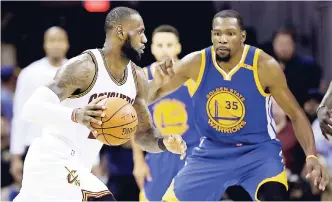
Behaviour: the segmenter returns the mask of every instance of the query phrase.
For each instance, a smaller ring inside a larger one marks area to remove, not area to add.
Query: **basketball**
[[[127,142],[136,132],[138,121],[136,112],[133,106],[125,100],[120,98],[111,98],[100,101],[107,107],[104,111],[105,115],[104,117],[96,117],[96,119],[102,121],[102,125],[98,125],[91,122],[91,126],[97,130],[96,140],[97,139],[103,143],[103,144],[115,146],[123,144]]]

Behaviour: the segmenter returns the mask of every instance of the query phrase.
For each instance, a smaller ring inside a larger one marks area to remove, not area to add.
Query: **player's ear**
[[[247,34],[245,30],[244,30],[242,31],[241,32],[241,42],[244,43],[246,39]]]
[[[117,25],[116,28],[116,32],[119,38],[123,40],[125,39],[125,36],[124,31],[122,25]]]

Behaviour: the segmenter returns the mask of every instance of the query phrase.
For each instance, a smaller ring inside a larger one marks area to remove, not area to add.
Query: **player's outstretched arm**
[[[138,124],[137,129],[134,140],[141,148],[143,150],[153,153],[158,153],[163,151],[168,150],[174,153],[181,154],[181,158],[183,158],[185,154],[186,150],[186,144],[182,139],[180,135],[174,135],[163,137],[160,134],[160,133],[153,125],[150,113],[147,107],[146,101],[148,97],[148,82],[146,78],[142,69],[136,66],[137,78],[137,95],[133,107],[135,108],[138,118]]]
[[[84,124],[92,130],[90,126],[90,122],[100,123],[91,116],[102,116],[102,106],[97,105],[97,101],[102,99],[102,97],[95,100],[83,109],[76,109],[65,107],[60,105],[61,101],[71,96],[76,90],[83,91],[87,89],[93,81],[95,74],[95,67],[91,57],[87,54],[83,54],[69,60],[65,65],[60,68],[52,81],[45,86],[38,88],[25,104],[22,110],[22,115],[24,119],[38,123],[45,124],[52,124],[62,122],[75,121]]]
[[[324,190],[328,183],[328,176],[324,168],[320,164],[316,156],[316,151],[314,139],[312,129],[310,124],[305,114],[297,102],[295,98],[289,89],[287,85],[286,79],[284,74],[282,70],[277,61],[270,56],[263,52],[259,56],[258,65],[258,69],[259,79],[263,87],[268,89],[271,94],[279,105],[285,112],[291,120],[296,136],[304,151],[307,157],[307,166],[308,172],[312,177],[315,181],[315,186],[317,186],[322,190]]]
[[[331,136],[332,136],[332,81],[331,81],[328,89],[327,92],[324,97],[317,110],[317,115],[320,123],[320,127],[322,131],[322,133],[326,139],[329,139],[328,135]]]
[[[187,55],[182,59],[175,63],[167,61],[163,62],[156,66],[155,71],[154,79],[150,82],[149,86],[148,99],[148,104],[150,104],[175,91],[189,79],[197,80],[199,73],[202,60],[202,51],[197,51]]]

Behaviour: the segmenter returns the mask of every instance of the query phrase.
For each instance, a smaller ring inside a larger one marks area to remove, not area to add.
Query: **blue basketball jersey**
[[[195,124],[199,135],[215,141],[234,144],[242,143],[253,144],[267,141],[272,139],[276,139],[276,126],[272,114],[272,98],[269,94],[265,93],[260,84],[258,76],[257,65],[258,55],[261,50],[252,46],[245,45],[242,58],[238,65],[227,74],[216,62],[214,50],[212,46],[202,50],[202,62],[200,71],[196,85],[197,88],[192,98],[195,115]]]
[[[148,107],[152,116],[155,127],[160,131],[162,135],[168,135],[177,134],[182,135],[182,137],[186,142],[188,146],[195,145],[199,143],[199,138],[196,129],[194,125],[194,115],[192,105],[191,95],[190,93],[194,87],[194,81],[189,80],[176,91],[164,97],[160,100],[154,103]],[[149,80],[153,79],[151,70],[150,65],[144,69],[147,76]]]

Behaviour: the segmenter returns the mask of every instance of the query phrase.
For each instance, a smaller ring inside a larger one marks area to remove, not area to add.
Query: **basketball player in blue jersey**
[[[154,123],[163,136],[171,134],[180,134],[185,141],[188,147],[186,156],[190,155],[192,148],[199,145],[199,139],[193,123],[193,113],[190,93],[194,86],[194,82],[190,79],[177,90],[155,103],[148,107],[152,115]],[[134,175],[141,190],[140,197],[140,201],[161,201],[163,196],[170,185],[173,178],[184,165],[185,161],[180,159],[178,155],[175,155],[169,152],[162,153],[147,153],[145,157],[142,150],[133,144],[134,158]],[[169,25],[161,25],[154,30],[152,36],[152,41],[151,50],[158,63],[168,58],[172,58],[174,61],[178,61],[178,56],[181,51],[181,45],[179,41],[179,34],[176,28]],[[144,70],[148,79],[152,81],[157,63],[154,63],[144,68]]]
[[[305,115],[287,86],[286,80],[281,68],[276,60],[259,49],[245,44],[246,33],[243,29],[243,19],[235,10],[225,10],[216,14],[213,19],[211,35],[212,46],[185,56],[182,60],[176,63],[169,69],[174,69],[175,74],[169,83],[162,85],[158,83],[168,76],[168,69],[159,69],[151,86],[149,94],[151,101],[156,100],[177,88],[190,78],[197,82],[192,100],[195,113],[194,121],[199,135],[203,137],[198,147],[194,149],[191,156],[187,158],[186,164],[176,176],[163,198],[166,201],[219,200],[228,187],[234,185],[242,186],[250,195],[253,200],[286,200],[287,188],[287,181],[286,174],[282,160],[281,146],[276,137],[276,126],[271,111],[272,96],[288,115],[292,122],[298,140],[307,156],[306,160],[307,176],[320,190],[324,190],[328,182],[328,175],[317,159],[315,145],[311,127]]]

